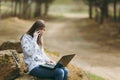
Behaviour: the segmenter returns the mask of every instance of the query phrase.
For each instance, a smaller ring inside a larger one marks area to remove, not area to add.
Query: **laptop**
[[[68,64],[72,59],[75,55],[76,54],[71,54],[69,55],[65,55],[61,57],[61,59],[56,63],[58,64],[47,64],[47,63],[40,66],[42,67],[52,69],[56,69],[54,68],[60,67],[61,64],[61,67],[66,67]]]

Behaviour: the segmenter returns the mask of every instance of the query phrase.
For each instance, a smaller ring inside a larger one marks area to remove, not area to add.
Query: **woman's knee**
[[[56,68],[55,71],[55,75],[59,75],[64,76],[64,70],[60,68]]]
[[[68,74],[69,72],[68,68],[64,67],[63,69],[65,74]]]

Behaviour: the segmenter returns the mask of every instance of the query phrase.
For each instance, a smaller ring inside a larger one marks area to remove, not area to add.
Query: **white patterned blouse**
[[[45,53],[43,48],[41,49],[34,38],[34,37],[29,36],[31,35],[25,34],[24,34],[21,40],[21,44],[24,56],[24,60],[28,68],[29,72],[34,68],[37,66],[42,65],[40,64],[45,64],[46,62],[50,60]]]

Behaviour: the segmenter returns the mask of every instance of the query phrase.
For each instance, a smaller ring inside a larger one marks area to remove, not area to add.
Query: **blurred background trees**
[[[48,13],[49,8],[49,4],[53,2],[53,0],[0,0],[0,9],[1,19],[2,17],[13,16],[18,16],[18,17],[27,19],[33,17],[38,17],[43,15],[47,15]],[[1,6],[2,4],[7,6],[11,6],[9,7],[9,11],[7,11],[4,13],[1,12]],[[42,9],[43,8],[45,9]]]
[[[114,21],[119,21],[120,19],[120,0],[84,0],[85,3],[88,4],[89,8],[89,18],[92,19],[93,18],[93,14],[96,20],[97,21],[102,24],[104,20],[104,19],[113,18]],[[94,12],[93,10],[94,8]],[[95,12],[95,16],[94,14]],[[114,10],[111,10],[112,9]]]
[[[26,19],[37,17],[43,16],[44,14],[44,16],[48,15],[49,10],[50,6],[50,5],[52,2],[57,0],[0,0],[0,18],[2,18],[10,16],[15,16]],[[90,20],[91,19],[95,19],[98,23],[102,24],[103,23],[105,19],[110,19],[116,22],[119,21],[120,21],[120,0],[69,0],[72,1],[74,5],[75,4],[77,3],[78,4],[82,2],[84,2],[86,4],[86,8],[88,5],[88,11],[87,11],[89,15]],[[1,8],[2,5],[6,6],[10,6],[9,7],[6,12],[3,12]],[[59,2],[65,1],[63,0],[59,1],[59,0],[57,1]]]

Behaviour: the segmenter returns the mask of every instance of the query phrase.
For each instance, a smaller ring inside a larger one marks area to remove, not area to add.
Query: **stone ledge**
[[[41,79],[30,75],[26,73],[25,73],[21,75],[16,79],[14,80],[54,80],[52,79]]]
[[[22,53],[21,43],[20,42],[10,41],[5,41],[7,42],[3,42],[0,46],[0,50],[6,50],[10,49],[15,50],[19,53]]]
[[[0,51],[0,80],[13,80],[20,75],[20,68],[17,66],[15,61],[12,55],[12,54],[11,50],[2,50],[4,51]],[[14,50],[12,50],[16,56],[18,55],[16,51]]]

